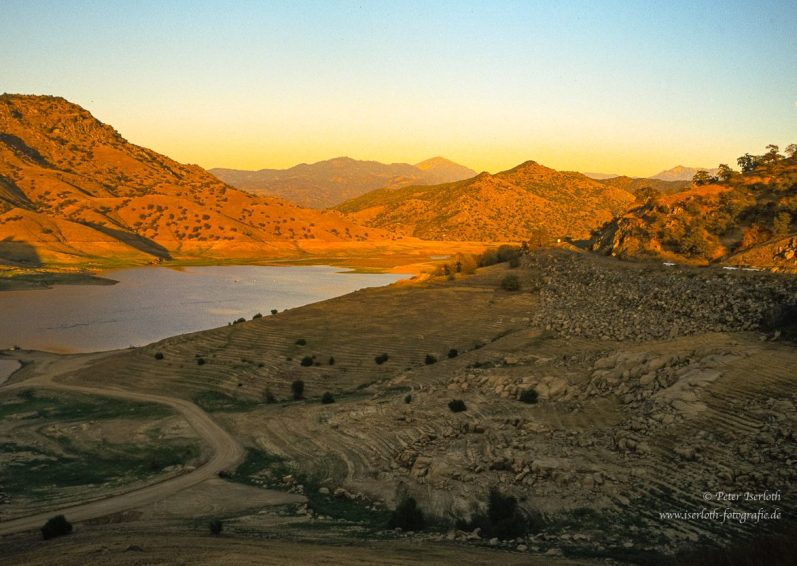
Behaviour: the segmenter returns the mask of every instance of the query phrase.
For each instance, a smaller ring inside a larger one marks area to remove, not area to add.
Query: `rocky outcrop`
[[[704,269],[654,263],[629,265],[618,262],[601,262],[587,255],[551,252],[532,255],[525,260],[533,279],[532,286],[539,287],[540,301],[533,315],[532,324],[566,337],[578,336],[596,339],[628,341],[642,341],[702,333],[752,330],[766,326],[777,312],[797,306],[797,282],[793,276],[738,270],[732,271],[716,268]]]

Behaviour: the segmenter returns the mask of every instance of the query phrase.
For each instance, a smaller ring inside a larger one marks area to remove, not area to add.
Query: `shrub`
[[[271,309],[271,311],[270,311],[272,315],[276,315],[278,312],[278,310],[276,309]]]
[[[58,515],[49,519],[41,528],[41,532],[44,540],[48,540],[60,536],[68,535],[72,532],[73,528],[72,524],[66,519],[64,515]]]
[[[306,356],[302,358],[301,362],[301,366],[306,367],[312,366],[314,362],[313,358],[310,356]]]
[[[508,264],[509,268],[515,268],[519,267],[520,263],[520,259],[519,256],[514,256],[509,259],[509,260]]]
[[[520,283],[518,278],[515,274],[510,274],[503,278],[501,282],[501,288],[507,291],[516,291],[520,289]]]
[[[164,354],[161,352],[157,352],[154,354],[154,358],[157,360],[163,360],[164,358]]]
[[[407,496],[401,501],[393,512],[388,522],[388,528],[400,528],[406,531],[423,531],[427,525],[423,514],[417,506],[417,502],[413,497]]]
[[[450,349],[447,355],[449,359],[454,358],[458,356],[458,350],[453,348],[451,349]]]
[[[495,537],[506,540],[516,538],[528,534],[530,525],[528,518],[523,511],[519,508],[515,497],[501,494],[497,488],[492,488],[489,493],[486,513],[481,513],[473,517],[471,521],[463,525],[469,530],[480,528],[483,537]]]
[[[304,388],[304,382],[301,380],[296,380],[291,383],[291,388],[294,400],[300,400],[303,398]]]
[[[404,402],[407,404],[411,403],[413,398],[411,394],[407,394],[404,398]]]
[[[448,406],[451,411],[455,413],[465,411],[467,408],[464,401],[459,399],[449,401]]]
[[[301,346],[303,346],[307,344],[307,343],[306,339],[302,338],[301,338],[297,340],[296,340],[295,344]]]
[[[532,404],[537,403],[538,399],[538,393],[535,389],[531,388],[532,389],[526,389],[521,391],[519,397],[520,401],[528,404]]]
[[[263,399],[264,397],[264,402],[267,404],[272,404],[277,402],[276,398],[268,387],[267,387],[264,392]]]
[[[329,357],[328,363],[330,366],[335,364],[335,358],[331,356]]]
[[[262,318],[263,316],[262,314],[258,312],[253,316],[253,320]]]
[[[377,365],[380,365],[388,361],[389,357],[387,353],[382,353],[374,358],[375,361]]]
[[[238,324],[246,322],[246,320],[242,317],[240,318],[239,318],[234,321],[233,320],[233,324]]]
[[[430,365],[434,364],[438,361],[436,357],[435,356],[431,354],[427,354],[425,358],[425,364]]]
[[[210,532],[214,535],[218,535],[222,532],[223,524],[221,520],[217,519],[212,519],[209,524]]]
[[[200,365],[200,366],[205,364],[206,362],[204,358],[200,357],[198,358],[197,359],[197,364]]]
[[[327,391],[322,395],[321,400],[322,404],[331,404],[335,402],[334,395],[333,397],[332,393]]]

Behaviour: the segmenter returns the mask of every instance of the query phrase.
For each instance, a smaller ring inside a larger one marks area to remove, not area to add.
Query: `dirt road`
[[[59,357],[47,354],[27,353],[23,357],[32,360],[33,366],[27,369],[34,375],[25,380],[0,387],[0,394],[15,390],[34,388],[44,388],[61,391],[167,405],[179,412],[207,445],[212,455],[207,462],[192,472],[132,491],[87,503],[52,509],[48,511],[0,523],[0,535],[8,534],[37,528],[43,525],[46,520],[56,514],[65,514],[70,521],[83,521],[135,508],[156,502],[168,496],[217,476],[219,471],[233,468],[243,459],[244,451],[240,443],[221,427],[206,413],[193,403],[181,399],[109,388],[74,386],[55,382],[57,377],[80,369],[96,359],[109,355],[109,353]]]

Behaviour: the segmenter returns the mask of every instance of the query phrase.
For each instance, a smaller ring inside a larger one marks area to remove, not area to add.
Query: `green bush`
[[[327,391],[322,395],[321,400],[322,404],[331,404],[335,402],[335,401],[334,397],[332,393]]]
[[[294,400],[300,400],[303,398],[304,390],[304,382],[301,380],[296,380],[291,383],[291,388]]]
[[[204,358],[199,357],[198,359],[197,357],[197,365],[203,365],[207,362],[206,361]]]
[[[393,512],[388,522],[388,528],[400,528],[405,531],[421,531],[425,529],[426,525],[426,521],[422,512],[417,506],[417,501],[412,497],[406,496],[399,504]]]
[[[477,514],[468,522],[458,521],[458,527],[467,530],[472,530],[480,527],[482,537],[496,537],[500,539],[511,539],[527,535],[530,529],[529,520],[523,510],[519,508],[515,497],[501,494],[497,488],[492,488],[489,493],[486,513]]]
[[[306,339],[302,338],[301,338],[297,340],[296,340],[295,344],[301,346],[303,346],[307,344],[307,343]]]
[[[330,366],[335,364],[335,358],[331,356],[329,357],[328,363]]]
[[[306,367],[313,366],[314,362],[313,358],[310,356],[306,356],[302,358],[301,362],[301,366]]]
[[[389,355],[386,353],[382,353],[374,358],[376,365],[380,365],[384,363],[389,360]]]
[[[501,289],[508,291],[518,291],[520,288],[520,282],[517,276],[513,274],[510,274],[503,278],[501,282]]]
[[[434,364],[438,361],[436,357],[435,356],[431,354],[427,354],[425,358],[425,364],[430,365]]]
[[[66,519],[64,515],[58,515],[49,519],[41,528],[41,532],[44,540],[48,540],[60,536],[68,535],[72,532],[73,528],[72,524]]]
[[[154,354],[154,358],[157,360],[163,360],[164,358],[164,354],[161,352],[157,352]]]
[[[404,402],[407,404],[411,403],[413,398],[411,394],[407,394],[404,398]]]
[[[454,358],[458,356],[458,350],[453,348],[451,349],[450,349],[447,355],[449,359]]]
[[[519,396],[519,400],[524,403],[531,404],[537,403],[538,399],[538,392],[534,388],[530,389],[526,389],[521,391]]]
[[[462,412],[467,409],[466,405],[464,401],[459,399],[449,401],[448,406],[451,411],[455,413]]]
[[[210,532],[214,535],[218,535],[222,532],[223,524],[221,520],[217,519],[212,519],[209,524]]]

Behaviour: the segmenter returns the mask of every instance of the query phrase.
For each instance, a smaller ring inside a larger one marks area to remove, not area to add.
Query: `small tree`
[[[322,404],[331,404],[335,402],[335,401],[334,397],[332,393],[327,391],[322,395],[321,400]]]
[[[532,389],[526,389],[521,391],[519,397],[519,401],[529,404],[533,404],[537,403],[538,399],[538,393],[535,389],[531,388]]]
[[[64,515],[58,515],[49,519],[41,528],[41,532],[44,540],[48,540],[60,536],[68,535],[72,532],[73,528],[72,524],[66,519]]]
[[[386,353],[382,353],[374,358],[376,365],[380,365],[384,363],[389,360],[389,355]]]
[[[459,399],[449,401],[448,406],[451,411],[455,413],[466,411],[467,407],[464,401]]]
[[[517,275],[511,274],[503,278],[501,282],[501,289],[508,291],[518,291],[520,288],[520,282]]]
[[[305,383],[301,380],[296,380],[291,383],[291,388],[294,400],[300,400],[303,398],[304,388]]]
[[[154,354],[154,358],[157,360],[163,360],[164,358],[164,354],[161,352],[157,352]]]
[[[271,311],[270,311],[272,315],[276,315],[278,312],[278,310],[276,309],[271,309]]]
[[[328,363],[330,366],[335,364],[335,358],[331,356],[329,357]]]
[[[432,354],[427,354],[425,358],[425,364],[430,365],[434,364],[438,361],[436,357]]]
[[[221,520],[217,519],[212,519],[209,524],[210,532],[214,535],[218,535],[222,532],[223,524]]]
[[[398,505],[391,515],[388,524],[388,528],[400,528],[406,531],[421,531],[425,529],[426,525],[426,521],[422,512],[417,506],[416,500],[410,496],[406,496]]]
[[[310,356],[306,356],[302,358],[301,362],[301,366],[306,367],[312,366],[314,362],[313,358]]]
[[[451,349],[450,349],[447,355],[450,359],[458,356],[458,350],[453,348]]]
[[[297,340],[296,340],[295,344],[301,346],[303,346],[307,344],[307,343],[306,339],[302,338],[301,338]]]

